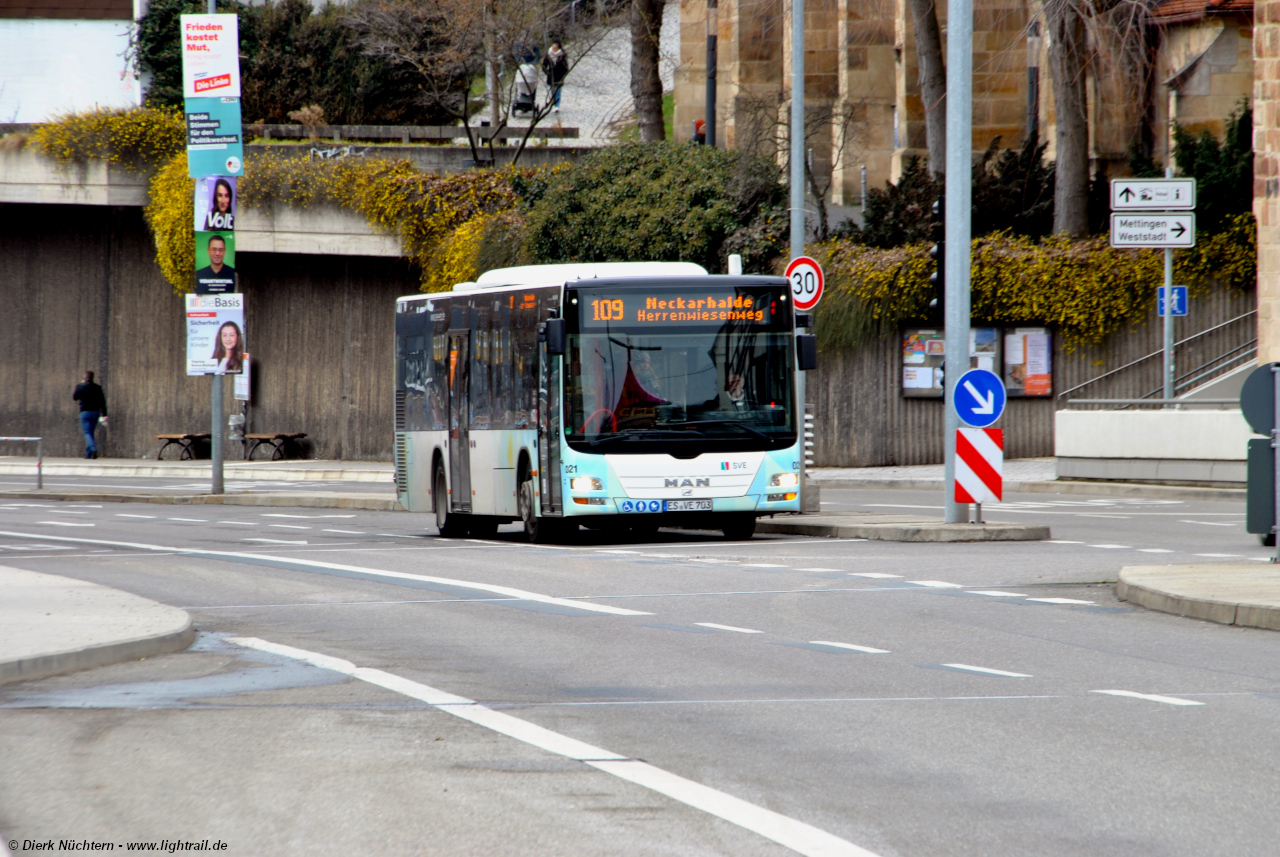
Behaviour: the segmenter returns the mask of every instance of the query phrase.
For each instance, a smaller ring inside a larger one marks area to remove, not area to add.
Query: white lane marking
[[[1024,674],[970,665],[954,663],[947,663],[941,665],[954,669],[975,672],[985,674],[1008,677],[1034,677],[1028,674]]]
[[[965,590],[969,594],[975,594],[994,597],[1028,597],[1024,594],[1000,590]]]
[[[37,524],[71,527],[92,527],[96,525],[92,523],[81,523],[58,521],[36,521]]]
[[[657,792],[732,823],[809,857],[876,857],[873,853],[817,828],[642,762],[585,743],[472,701],[381,670],[357,667],[349,661],[253,638],[228,638],[229,642],[301,661],[340,673],[424,702],[440,710],[551,753],[582,762],[604,772]]]
[[[1203,525],[1226,527],[1239,526],[1245,522],[1241,520],[1230,522],[1211,522],[1188,520],[1181,520],[1180,523],[1198,524]]]
[[[296,558],[238,552],[164,546],[149,544],[54,536],[0,530],[0,537],[8,537],[102,545],[168,553],[176,553],[214,558],[225,557],[240,559],[265,560],[273,562],[286,561],[294,565],[347,572],[360,575],[374,581],[412,580],[436,583],[489,592],[521,600],[529,600],[592,612],[627,616],[654,615],[647,612],[540,594],[510,587],[439,577],[413,574]]]
[[[1083,542],[1079,541],[1069,540],[1045,540],[1045,543],[1056,544],[1082,544]]]
[[[199,519],[179,517],[169,517],[165,519],[170,521],[187,522],[207,522],[209,519]]]
[[[247,538],[242,541],[251,542],[255,542],[275,544],[306,545],[309,543],[305,540],[284,540],[268,538]]]
[[[764,632],[762,631],[713,623],[693,623],[696,625],[709,628],[729,631],[748,634],[759,634]]]
[[[362,531],[355,531],[339,529],[323,529],[322,532],[332,533],[347,534],[366,534]]]
[[[760,563],[744,563],[741,567],[756,568],[787,568],[786,564]]]
[[[67,514],[84,515],[89,513],[84,511],[74,510],[50,510],[50,513],[57,514]]]
[[[1150,548],[1148,549],[1138,549],[1137,548],[1138,552],[1151,553],[1170,553],[1175,552],[1169,549]]]
[[[1092,690],[1091,693],[1133,698],[1179,706],[1200,706],[1206,704],[1202,702],[1166,696],[1146,694],[1123,690],[1108,689],[1106,690]]]
[[[1194,556],[1213,558],[1239,558],[1243,556],[1238,554],[1212,553],[1198,553]]]
[[[810,645],[820,645],[846,649],[867,653],[890,653],[889,651],[875,648],[831,641],[810,641]]]
[[[261,513],[261,516],[268,517],[298,519],[348,519],[358,517],[354,514],[320,514],[304,515],[280,513]]]
[[[1047,597],[1049,598],[1028,598],[1029,601],[1053,604],[1093,604],[1093,601],[1064,598]]]
[[[215,523],[230,525],[255,526],[260,525],[256,522],[252,522],[234,521],[225,520],[223,521],[218,521]]]
[[[906,581],[906,582],[923,587],[936,588],[963,588],[962,585],[942,581],[930,580],[920,580],[918,581]]]
[[[1130,549],[1131,546],[1115,544],[1090,544],[1088,547],[1104,549]]]
[[[154,519],[158,516],[121,513],[119,513],[115,516],[120,517],[143,519]]]
[[[944,509],[946,506],[936,505],[925,505],[895,504],[882,503],[878,504],[861,504],[869,508],[896,508],[919,509]]]
[[[849,576],[853,576],[872,579],[880,579],[901,578],[901,575],[890,574],[886,573],[849,573]]]
[[[268,527],[281,528],[297,529],[304,530],[308,530],[312,527],[301,525],[273,524],[269,524]]]

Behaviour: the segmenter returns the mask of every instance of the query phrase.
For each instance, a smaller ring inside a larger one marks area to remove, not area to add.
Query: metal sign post
[[[790,234],[791,259],[804,257],[806,233],[805,196],[804,80],[805,76],[804,49],[804,35],[805,17],[804,0],[792,0],[791,82],[790,145]],[[805,372],[796,372],[796,392],[801,435],[800,474],[802,499],[806,491],[807,475],[804,440],[807,411]]]
[[[956,469],[956,437],[960,422],[955,406],[957,382],[969,367],[972,165],[973,0],[954,0],[948,8],[947,35],[946,162],[945,201],[945,352],[944,375],[945,405],[945,484],[954,486]],[[946,491],[945,522],[964,523],[968,519],[966,505],[957,501],[952,491]]]

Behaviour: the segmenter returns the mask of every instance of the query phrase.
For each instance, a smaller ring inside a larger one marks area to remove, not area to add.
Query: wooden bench
[[[299,441],[308,435],[305,433],[248,433],[244,436],[245,452],[244,456],[245,460],[254,460],[255,452],[262,447],[269,447],[272,451],[269,460],[277,460],[302,457],[302,449]]]
[[[198,453],[197,444],[207,444],[211,438],[211,433],[170,433],[156,435],[155,439],[164,441],[157,455],[157,460],[163,460],[163,456],[166,449],[171,446],[180,447],[179,460],[191,460],[196,458]]]

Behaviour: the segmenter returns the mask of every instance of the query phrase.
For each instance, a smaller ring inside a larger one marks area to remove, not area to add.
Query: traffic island
[[[196,635],[190,617],[185,611],[122,591],[80,580],[0,566],[0,590],[6,594],[0,601],[0,684],[49,676],[183,650],[189,646]]]
[[[947,523],[937,520],[906,516],[850,513],[839,515],[798,516],[783,518],[765,518],[758,521],[756,531],[763,534],[797,535],[824,538],[860,539],[911,542],[1037,541],[1051,538],[1048,525],[987,523],[981,524]]]
[[[1118,598],[1150,609],[1186,617],[1232,625],[1280,630],[1280,566],[1268,563],[1125,567],[1120,573],[1116,588]]]

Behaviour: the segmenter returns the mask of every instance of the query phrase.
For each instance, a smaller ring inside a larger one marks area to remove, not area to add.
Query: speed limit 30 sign
[[[824,286],[824,275],[818,262],[809,257],[802,256],[793,259],[787,267],[785,276],[789,281],[795,309],[804,312],[811,310],[817,305],[822,295]]]

